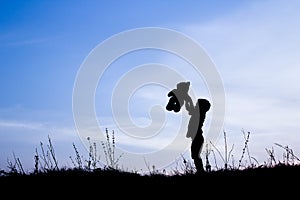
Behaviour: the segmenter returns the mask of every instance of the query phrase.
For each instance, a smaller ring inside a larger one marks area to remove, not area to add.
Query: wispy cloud
[[[22,119],[14,120],[6,120],[0,119],[0,131],[1,139],[0,143],[1,149],[0,164],[0,168],[6,168],[6,162],[8,158],[11,158],[11,153],[15,152],[17,156],[21,158],[23,166],[27,169],[32,169],[32,157],[34,154],[34,150],[40,146],[40,142],[46,143],[49,135],[55,147],[56,152],[58,157],[63,165],[68,157],[68,155],[72,155],[72,144],[74,141],[79,147],[81,143],[78,142],[78,135],[73,127],[68,125],[62,126],[53,125],[53,122],[47,123],[43,121],[31,120],[27,119],[21,120]],[[85,151],[80,151],[83,153]]]
[[[45,129],[45,125],[41,123],[33,122],[27,122],[11,121],[7,121],[1,120],[0,123],[0,128],[6,128],[17,129],[21,129],[38,130],[43,130]]]

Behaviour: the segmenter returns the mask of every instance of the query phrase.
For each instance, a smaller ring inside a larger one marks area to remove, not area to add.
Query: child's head
[[[198,99],[196,107],[197,106],[199,106],[200,112],[204,111],[202,112],[206,112],[210,109],[211,105],[210,102],[206,99]]]
[[[189,89],[190,83],[191,82],[181,82],[177,84],[177,89],[185,93],[187,93]]]

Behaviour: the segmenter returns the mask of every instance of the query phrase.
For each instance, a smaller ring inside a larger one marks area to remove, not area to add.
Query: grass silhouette
[[[168,173],[164,169],[162,172],[149,165],[149,173],[142,174],[135,171],[130,171],[122,170],[118,164],[123,155],[116,156],[114,151],[115,145],[114,131],[110,136],[108,130],[106,130],[106,142],[100,142],[106,157],[106,165],[101,165],[97,152],[98,146],[94,143],[90,143],[88,157],[84,158],[78,151],[74,143],[73,146],[75,153],[75,157],[69,157],[73,164],[73,168],[63,167],[59,168],[54,149],[51,139],[48,136],[48,143],[45,147],[44,143],[40,143],[40,148],[36,150],[34,157],[34,171],[25,173],[20,159],[13,154],[13,161],[8,161],[8,171],[0,170],[0,183],[12,187],[16,184],[25,184],[30,180],[37,183],[45,184],[53,181],[60,185],[74,185],[82,183],[86,183],[90,184],[94,181],[103,184],[108,187],[112,182],[115,188],[123,187],[130,183],[135,187],[141,187],[147,185],[165,187],[165,188],[186,187],[187,189],[191,187],[205,187],[217,185],[228,186],[228,182],[234,182],[236,186],[244,185],[254,181],[256,187],[278,183],[279,184],[287,184],[290,180],[294,180],[300,178],[300,170],[299,159],[290,148],[276,143],[276,145],[285,151],[283,160],[275,160],[274,149],[266,149],[268,157],[267,161],[260,165],[250,154],[248,147],[250,132],[247,133],[243,132],[245,141],[241,156],[237,164],[234,164],[232,153],[233,145],[229,149],[226,132],[224,132],[224,154],[214,145],[210,150],[207,146],[204,156],[206,161],[206,171],[201,174],[196,174],[195,169],[191,161],[182,156],[182,162],[178,164],[175,168]],[[220,157],[224,165],[222,168],[216,164],[216,154]],[[247,166],[243,162],[246,156],[249,160]],[[211,164],[209,160],[214,160],[215,164]],[[198,183],[196,185],[192,184],[194,182]]]

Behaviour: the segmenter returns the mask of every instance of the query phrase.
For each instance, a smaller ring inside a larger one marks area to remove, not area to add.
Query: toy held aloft
[[[184,102],[188,97],[188,92],[190,84],[190,82],[181,82],[177,84],[177,88],[175,89],[174,89],[168,93],[168,97],[170,97],[169,101],[166,107],[167,110],[170,111],[179,112],[184,103]]]

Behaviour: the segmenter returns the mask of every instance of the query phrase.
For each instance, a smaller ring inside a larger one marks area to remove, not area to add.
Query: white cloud
[[[53,125],[53,123],[47,123],[38,121],[28,120],[23,120],[19,119],[17,120],[0,120],[0,133],[1,139],[0,144],[1,148],[0,165],[0,169],[6,169],[7,165],[7,159],[13,160],[12,153],[13,152],[20,158],[23,166],[25,170],[29,170],[33,169],[33,157],[35,153],[36,148],[40,151],[40,141],[44,143],[46,149],[46,144],[48,144],[48,136],[49,136],[55,149],[56,155],[60,165],[64,166],[69,156],[74,154],[72,147],[72,142],[76,143],[79,148],[81,153],[84,154],[86,151],[81,144],[81,143],[75,129],[71,126],[66,125],[64,126]]]
[[[43,130],[45,128],[44,124],[40,123],[30,122],[25,122],[9,121],[1,120],[0,123],[0,127],[3,128],[21,129],[38,130]]]

